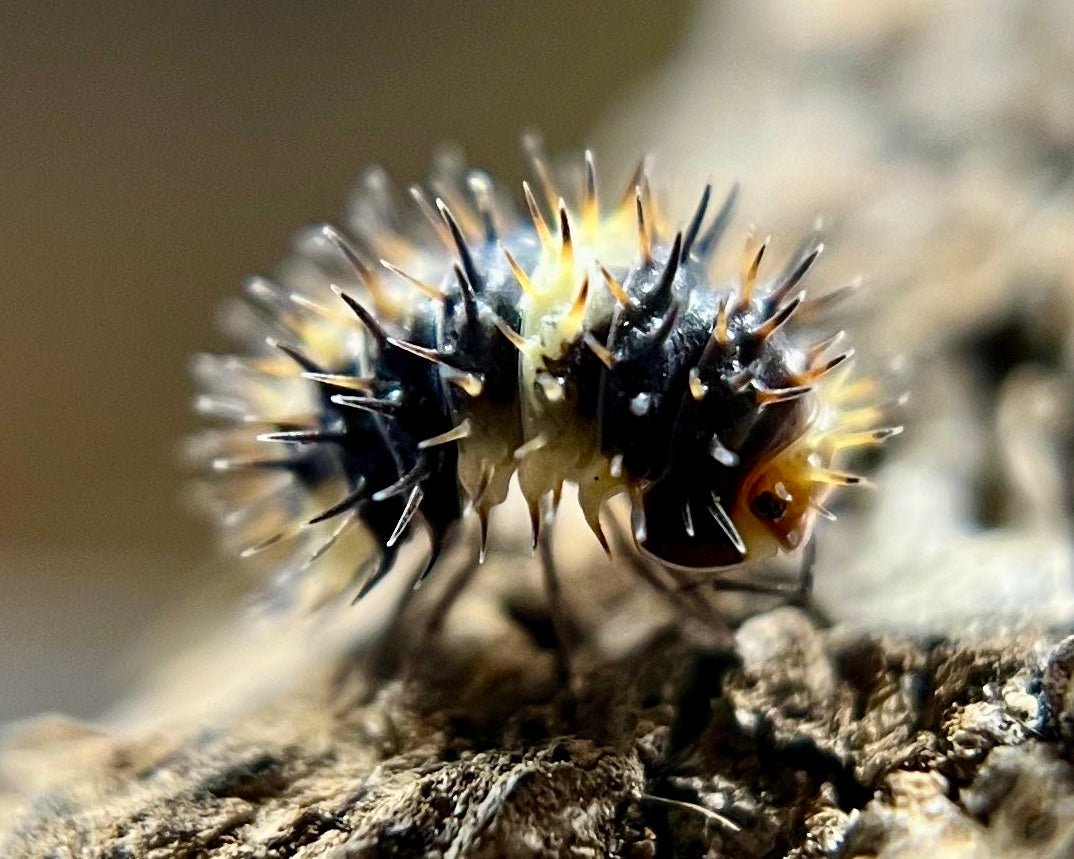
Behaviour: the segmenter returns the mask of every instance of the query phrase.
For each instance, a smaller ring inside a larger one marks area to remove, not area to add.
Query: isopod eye
[[[750,503],[751,511],[760,519],[772,521],[780,519],[786,511],[788,502],[770,491],[763,491],[753,498]]]

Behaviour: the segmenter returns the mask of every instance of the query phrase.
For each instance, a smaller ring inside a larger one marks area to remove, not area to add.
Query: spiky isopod
[[[411,186],[406,205],[380,171],[370,172],[350,218],[350,238],[328,225],[310,231],[275,281],[255,277],[228,321],[248,349],[243,357],[198,358],[199,410],[226,423],[196,445],[215,471],[243,473],[211,489],[211,503],[247,539],[244,555],[296,544],[283,565],[297,576],[356,531],[365,537],[346,548],[360,597],[391,569],[399,546],[421,524],[428,537],[427,561],[416,581],[428,574],[459,520],[471,509],[480,520],[483,559],[490,512],[505,500],[514,477],[529,507],[535,542],[565,483],[574,484],[585,520],[606,549],[600,511],[611,496],[628,493],[637,550],[673,568],[718,571],[802,547],[833,488],[862,481],[835,468],[840,449],[880,442],[899,429],[872,427],[882,414],[869,404],[853,403],[866,386],[847,382],[837,335],[815,343],[801,343],[791,324],[810,307],[801,283],[823,246],[812,236],[775,278],[761,275],[766,243],[748,239],[738,284],[711,283],[710,262],[732,216],[734,189],[710,217],[711,186],[678,232],[654,201],[644,161],[615,206],[600,204],[592,155],[587,151],[574,194],[566,194],[538,151],[530,146],[538,192],[523,182],[523,214],[502,198],[486,175],[446,160],[426,190]]]

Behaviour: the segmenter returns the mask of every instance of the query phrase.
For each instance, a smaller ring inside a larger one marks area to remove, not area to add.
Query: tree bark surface
[[[1062,857],[1074,855],[1074,770],[1071,766],[1073,639],[1050,634],[990,632],[989,637],[921,640],[819,629],[803,611],[781,607],[743,622],[731,647],[702,646],[678,623],[656,630],[636,651],[577,677],[574,695],[548,690],[523,702],[504,678],[464,700],[441,665],[422,679],[369,682],[367,673],[341,665],[311,688],[286,694],[213,729],[121,737],[54,718],[25,727],[8,738],[2,762],[9,789],[0,808],[2,856],[25,857],[715,856],[740,857]]]

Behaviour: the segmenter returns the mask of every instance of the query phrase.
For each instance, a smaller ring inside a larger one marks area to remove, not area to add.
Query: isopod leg
[[[674,610],[681,616],[692,616],[716,629],[722,630],[726,625],[712,604],[698,589],[688,587],[674,575],[673,571],[663,570],[639,554],[617,517],[609,517],[610,529],[616,550],[616,555],[628,563],[639,578],[668,601]],[[675,581],[673,587],[662,577],[661,573],[670,574]]]
[[[420,630],[413,645],[408,647],[403,659],[403,675],[406,681],[411,682],[420,679],[427,670],[433,644],[443,627],[446,617],[478,571],[480,564],[476,550],[456,569],[446,583],[446,587],[424,617],[419,617]],[[404,608],[411,601],[413,590],[409,589],[400,608]],[[401,610],[396,622],[401,621],[403,613]]]
[[[475,576],[480,566],[479,553],[476,549],[457,570],[455,570],[444,591],[433,605],[425,619],[419,645],[419,652],[425,652],[434,638],[440,633],[447,615]]]
[[[802,556],[797,578],[793,586],[746,581],[731,578],[692,582],[684,586],[682,590],[687,592],[704,586],[716,592],[727,592],[748,593],[764,596],[780,597],[788,604],[802,608],[820,628],[831,626],[831,621],[813,599],[813,587],[816,557],[816,542],[812,538],[803,549]]]
[[[805,607],[811,603],[816,562],[817,547],[815,538],[811,536],[803,550],[802,559],[799,570],[798,585],[794,603]]]
[[[790,603],[803,609],[810,617],[818,628],[829,628],[832,624],[832,620],[817,603],[813,595],[814,576],[816,563],[817,545],[815,538],[811,538],[804,548],[801,566],[799,571],[798,588]]]
[[[726,619],[717,606],[712,603],[700,590],[691,586],[688,576],[680,571],[671,568],[667,571],[673,580],[676,586],[672,592],[687,601],[689,610],[710,628],[732,640],[733,635]]]
[[[547,597],[550,616],[557,641],[556,654],[557,678],[564,689],[570,689],[571,671],[571,640],[567,613],[553,555],[551,522],[547,522],[538,539],[538,549],[543,582]]]

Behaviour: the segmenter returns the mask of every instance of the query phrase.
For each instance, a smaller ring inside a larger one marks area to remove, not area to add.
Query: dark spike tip
[[[628,308],[633,314],[632,318],[639,320],[656,316],[664,312],[672,303],[674,296],[673,288],[676,276],[679,270],[682,257],[681,252],[683,235],[680,231],[676,236],[664,268],[652,289],[640,297],[636,304]]]
[[[364,283],[368,284],[375,276],[371,268],[362,258],[352,243],[334,227],[328,224],[322,224],[319,232],[336,247],[356,272]]]
[[[642,263],[646,266],[652,265],[653,261],[651,253],[651,237],[647,223],[641,187],[636,187],[635,200],[637,228]]]
[[[441,198],[437,198],[436,205],[441,215],[448,227],[458,255],[458,260],[467,278],[475,290],[479,290],[484,282],[477,268],[458,222],[448,206]]]
[[[679,317],[682,307],[677,303],[672,303],[669,309],[657,327],[645,337],[640,347],[629,355],[629,359],[636,359],[644,356],[663,345],[670,335]]]
[[[446,357],[436,350],[425,347],[400,339],[394,338],[388,338],[387,343],[423,361],[442,367],[445,371],[455,374],[468,374],[466,371],[449,362]]]
[[[806,293],[802,291],[792,300],[776,310],[753,330],[752,334],[759,340],[767,339],[787,323],[804,302]]]
[[[353,508],[365,497],[366,483],[364,477],[359,476],[353,488],[341,499],[330,507],[303,523],[303,527],[309,527],[333,518]]]
[[[461,266],[456,263],[453,268],[462,296],[463,304],[468,324],[472,326],[478,326],[480,319],[476,293],[473,285]]]
[[[331,284],[330,289],[343,300],[382,347],[388,341],[388,335],[374,315],[357,300],[347,293],[336,284]]]
[[[272,337],[267,337],[265,341],[267,345],[282,352],[287,356],[306,372],[319,373],[325,372],[321,367],[314,362],[300,350],[293,346],[283,343]]]
[[[808,272],[824,249],[823,243],[817,243],[811,250],[801,257],[797,265],[783,276],[766,300],[771,307],[781,304],[791,293]]]
[[[712,190],[712,186],[710,182],[705,186],[697,208],[687,227],[683,238],[680,261],[687,259],[698,235],[710,202]]]
[[[646,297],[647,301],[656,301],[659,306],[664,306],[671,301],[674,282],[679,269],[682,256],[683,235],[680,231],[676,236],[665,267],[653,291]]]
[[[731,219],[739,193],[739,186],[736,182],[729,192],[716,216],[708,228],[697,241],[697,249],[696,256],[702,261],[708,261],[715,247],[724,233]]]
[[[422,455],[411,469],[402,475],[392,484],[377,491],[370,497],[373,502],[381,502],[395,497],[409,491],[413,488],[419,486],[429,475],[429,464]]]
[[[435,530],[427,526],[430,542],[430,548],[424,564],[422,568],[419,572],[412,585],[412,590],[416,591],[420,589],[428,577],[440,556],[443,550],[443,542],[442,535]]]

